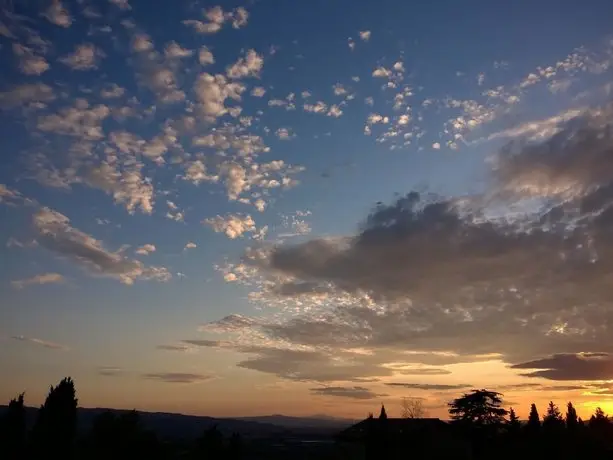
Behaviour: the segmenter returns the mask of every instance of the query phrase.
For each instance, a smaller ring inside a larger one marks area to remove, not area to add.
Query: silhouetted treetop
[[[520,427],[520,423],[519,419],[514,410],[512,406],[509,411],[509,419],[507,423],[509,431],[513,432],[517,432],[518,431]]]
[[[567,428],[572,429],[574,429],[578,426],[579,422],[578,418],[577,413],[572,403],[573,402],[568,402],[567,406],[567,410],[565,420]]]
[[[535,404],[533,402],[531,405],[531,409],[529,415],[527,427],[531,430],[537,430],[539,429],[541,425],[540,418],[538,411]]]
[[[23,450],[26,437],[26,417],[24,403],[24,393],[22,393],[16,398],[11,400],[3,417],[0,424],[0,448],[4,451],[8,458],[20,458]]]
[[[379,417],[379,419],[384,420],[386,420],[388,418],[387,415],[384,405],[382,405]]]
[[[469,422],[478,425],[494,425],[503,423],[507,413],[506,409],[502,408],[502,394],[492,391],[482,389],[480,390],[473,390],[456,399],[449,403],[449,413],[453,421]]]
[[[66,454],[71,450],[76,432],[77,422],[77,401],[75,387],[71,378],[66,377],[56,387],[51,386],[49,393],[44,403],[39,409],[33,431],[33,436],[38,452],[49,452],[55,455]]]
[[[550,401],[547,410],[546,414],[543,419],[543,427],[547,429],[554,429],[559,428],[564,425],[564,422],[560,411],[557,405]]]

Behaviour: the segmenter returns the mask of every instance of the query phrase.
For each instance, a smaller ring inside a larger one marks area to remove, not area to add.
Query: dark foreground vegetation
[[[45,402],[37,411],[33,421],[28,420],[23,394],[12,400],[0,416],[0,459],[61,459],[207,459],[211,460],[240,459],[331,459],[514,459],[521,458],[590,459],[613,458],[613,423],[599,407],[586,423],[578,417],[572,403],[567,403],[565,414],[551,401],[542,419],[533,403],[528,421],[520,422],[513,409],[508,411],[502,407],[502,394],[486,390],[474,390],[449,403],[450,422],[424,417],[419,407],[409,408],[401,419],[388,418],[384,406],[378,418],[371,416],[333,436],[305,431],[265,431],[266,435],[252,436],[224,432],[215,425],[206,426],[197,436],[165,436],[145,426],[136,411],[99,411],[86,431],[78,429],[77,401],[74,382],[66,377],[56,387],[51,387]]]

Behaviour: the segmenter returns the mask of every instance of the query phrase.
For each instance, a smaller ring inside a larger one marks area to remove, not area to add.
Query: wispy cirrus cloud
[[[142,375],[142,377],[148,380],[152,380],[167,383],[183,384],[202,383],[210,380],[214,378],[214,376],[210,375],[190,373],[170,372],[160,372],[158,373],[147,373]]]
[[[56,284],[61,284],[67,282],[63,275],[56,273],[43,273],[45,274],[36,275],[30,278],[23,279],[19,280],[14,280],[10,282],[12,286],[17,289],[22,289],[25,287],[33,285]]]
[[[94,275],[114,278],[125,284],[131,285],[137,280],[149,280],[166,281],[170,279],[171,275],[165,267],[147,266],[141,262],[127,257],[120,251],[112,252],[104,248],[100,241],[70,225],[70,220],[62,214],[44,207],[34,214],[33,221],[37,240],[41,246],[59,256],[75,263]]]
[[[389,382],[385,384],[393,387],[400,387],[408,389],[423,390],[432,390],[436,391],[449,390],[458,390],[472,387],[474,385],[466,384],[435,384],[407,383]]]
[[[46,348],[56,350],[68,351],[70,348],[64,345],[36,338],[28,337],[21,335],[14,336],[10,338],[21,342],[25,342],[37,345]]]
[[[315,395],[322,396],[328,396],[346,398],[361,400],[368,400],[388,396],[384,394],[378,394],[364,387],[356,386],[354,387],[331,387],[311,388],[310,392]]]

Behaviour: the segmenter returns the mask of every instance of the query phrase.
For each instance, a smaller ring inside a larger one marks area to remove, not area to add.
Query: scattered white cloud
[[[132,10],[132,8],[129,4],[128,0],[109,0],[109,2],[113,4],[119,8],[120,9],[126,11]]]
[[[229,214],[225,216],[226,217],[218,215],[213,218],[209,218],[202,221],[202,223],[211,227],[216,233],[224,233],[228,238],[233,239],[241,237],[246,233],[253,233],[257,231],[255,222],[250,215],[245,215]]]
[[[334,105],[331,105],[327,113],[328,116],[337,118],[341,116],[342,116],[343,112],[337,104],[332,104]]]
[[[323,113],[323,114],[327,113],[328,108],[327,104],[322,101],[317,101],[316,103],[312,104],[304,104],[303,107],[306,112],[317,113]]]
[[[264,61],[262,55],[257,54],[255,50],[252,49],[247,51],[246,56],[238,59],[239,60],[227,68],[227,76],[232,79],[238,79],[248,77],[258,77],[263,67]]]
[[[293,133],[291,129],[287,128],[278,128],[275,133],[277,137],[281,140],[290,140],[297,136]]]
[[[22,198],[23,198],[20,192],[11,188],[10,188],[3,184],[0,184],[0,203],[11,205],[15,205],[21,202]]]
[[[136,249],[135,254],[146,256],[156,251],[156,249],[155,245],[150,244],[146,244]]]
[[[104,99],[111,99],[118,98],[122,97],[125,93],[125,88],[119,86],[113,83],[107,87],[102,89],[100,95]]]
[[[74,70],[92,70],[97,68],[99,60],[106,55],[94,45],[90,43],[86,43],[77,46],[74,52],[59,59],[62,63],[68,66]]]
[[[266,92],[265,88],[261,87],[258,86],[253,88],[250,94],[255,97],[263,97],[266,93]]]
[[[0,92],[0,107],[7,109],[21,108],[33,106],[36,107],[44,107],[49,102],[55,100],[55,95],[51,87],[42,83],[37,83],[33,84],[23,84],[15,86],[5,92]]]
[[[384,67],[380,66],[373,71],[372,76],[374,77],[383,78],[387,78],[391,76],[392,72]]]
[[[214,6],[204,12],[204,21],[193,19],[184,20],[183,24],[192,28],[196,32],[200,34],[214,34],[220,31],[226,22],[230,22],[233,28],[238,29],[246,26],[248,22],[249,14],[245,8],[239,7],[230,12],[224,12],[221,6]]]
[[[364,41],[369,41],[371,37],[371,32],[370,30],[366,30],[364,31],[360,31],[359,36],[360,34],[360,39]]]
[[[27,75],[33,75],[38,76],[49,70],[50,66],[44,57],[36,54],[33,50],[18,43],[13,43],[13,52],[18,59],[21,72]]]
[[[198,109],[202,117],[206,120],[212,122],[219,117],[228,113],[229,108],[225,106],[225,100],[230,99],[237,101],[241,101],[241,95],[245,90],[244,85],[236,82],[228,82],[223,75],[213,75],[206,73],[202,73],[197,79],[194,88],[198,102],[199,102]]]
[[[239,7],[233,11],[232,18],[232,24],[233,28],[238,29],[246,26],[248,22],[249,14],[247,10],[243,7]]]
[[[214,64],[215,60],[213,54],[206,46],[202,46],[200,49],[198,54],[199,62],[201,65],[205,65]]]
[[[193,51],[182,47],[174,41],[172,41],[165,46],[164,52],[165,56],[170,59],[191,57],[193,55]],[[207,48],[200,49],[200,61],[202,65],[202,51]],[[209,51],[210,59],[212,59],[212,55]]]
[[[347,91],[345,87],[342,84],[338,83],[333,86],[333,90],[335,95],[343,95],[347,93]]]
[[[70,27],[73,21],[72,17],[66,8],[65,8],[60,0],[53,0],[43,14],[43,16],[47,18],[48,21],[58,26],[66,28]]]

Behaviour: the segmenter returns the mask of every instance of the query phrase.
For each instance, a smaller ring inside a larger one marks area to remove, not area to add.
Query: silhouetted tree
[[[540,418],[535,404],[533,403],[532,402],[527,425],[528,430],[534,432],[538,432],[541,426]]]
[[[601,430],[609,426],[610,422],[608,417],[600,407],[597,407],[594,413],[591,417],[588,424],[589,428],[593,430]]]
[[[549,402],[546,414],[543,419],[543,428],[550,431],[559,429],[564,426],[564,422],[558,406],[551,401]]]
[[[26,423],[24,401],[24,393],[21,393],[18,397],[10,401],[0,427],[1,450],[8,459],[15,459],[22,458],[25,453],[24,449],[26,437]]]
[[[115,458],[123,456],[128,458],[137,457],[145,457],[150,458],[157,453],[158,443],[153,433],[145,431],[141,425],[139,413],[134,410],[117,415],[111,411],[107,411],[96,417],[93,423],[91,434],[91,448],[96,458]]]
[[[426,417],[427,413],[423,405],[423,399],[419,398],[406,398],[406,397],[402,399],[401,405],[402,413],[402,418],[406,418],[413,419]]]
[[[59,456],[70,459],[73,455],[73,445],[76,433],[77,415],[77,401],[74,383],[71,378],[67,376],[55,387],[51,386],[49,393],[44,403],[39,409],[32,434],[34,449],[37,455],[46,458]]]
[[[218,429],[216,425],[206,430],[198,440],[197,445],[197,454],[198,458],[204,458],[208,460],[216,460],[222,457],[224,449],[224,441],[222,433]]]
[[[568,402],[567,405],[567,410],[565,420],[566,425],[569,430],[576,430],[579,424],[577,413],[572,403],[573,402]]]
[[[384,405],[382,405],[379,417],[380,420],[387,420],[387,414]]]
[[[242,445],[242,439],[238,433],[233,433],[229,440],[228,447],[228,460],[237,460],[241,459],[243,446]]]
[[[612,427],[609,418],[600,407],[597,407],[594,413],[589,420],[588,424],[591,440],[597,445],[605,445],[609,443],[613,434],[612,431]]]
[[[507,427],[510,433],[515,433],[519,432],[520,426],[520,422],[512,406],[509,411],[509,419],[507,422]]]
[[[495,392],[483,389],[479,390],[473,390],[469,393],[465,394],[449,403],[449,413],[453,421],[467,422],[474,425],[483,426],[489,426],[498,425],[504,422],[504,418],[507,414],[507,410],[501,407],[502,401],[502,394]]]

